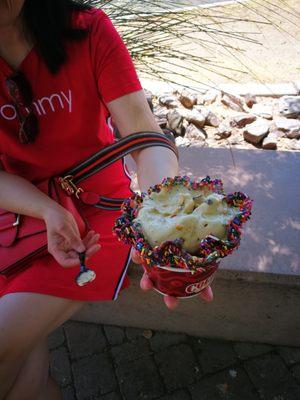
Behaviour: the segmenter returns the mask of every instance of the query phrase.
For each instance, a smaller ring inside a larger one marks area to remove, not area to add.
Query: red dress
[[[23,61],[19,68],[31,83],[34,95],[33,107],[39,120],[39,136],[33,144],[24,145],[19,142],[17,135],[19,124],[14,106],[8,95],[4,79],[13,72],[4,60],[0,58],[0,148],[1,160],[5,170],[23,177],[34,183],[54,175],[58,174],[90,156],[101,148],[113,142],[114,138],[108,122],[109,114],[105,104],[119,97],[142,88],[128,51],[108,16],[101,10],[93,9],[74,13],[74,26],[89,28],[89,35],[80,42],[67,42],[68,60],[56,75],[51,74],[34,47]],[[118,241],[112,233],[114,222],[121,212],[86,207],[85,214],[93,230],[100,233],[99,243],[103,246],[87,263],[96,271],[97,277],[93,282],[83,287],[76,286],[74,279],[80,268],[67,269],[60,266],[50,254],[31,263],[29,268],[11,279],[0,278],[0,295],[16,292],[29,292],[46,294],[70,299],[90,301],[116,299],[120,288],[128,285],[126,271],[130,261],[130,247]],[[96,192],[106,197],[123,198],[131,195],[130,178],[122,159],[79,184],[82,188]]]

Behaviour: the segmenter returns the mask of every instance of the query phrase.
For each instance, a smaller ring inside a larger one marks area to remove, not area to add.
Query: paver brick
[[[62,389],[62,394],[63,400],[76,400],[75,392],[72,386],[68,386],[68,387]]]
[[[153,337],[150,339],[150,343],[151,347],[155,352],[163,349],[168,347],[172,345],[176,345],[187,341],[187,335],[183,334],[172,333],[164,332],[159,332],[159,331],[154,333]]]
[[[136,339],[142,336],[144,329],[128,327],[125,328],[126,337],[130,340]]]
[[[159,400],[191,400],[191,395],[187,392],[189,391],[183,390],[179,390],[175,392],[174,392],[171,394],[169,394],[160,398]]]
[[[65,347],[60,347],[50,352],[50,371],[51,375],[61,387],[63,387],[71,384],[72,380],[72,376],[71,371],[70,362],[67,350]]]
[[[218,371],[230,366],[234,364],[237,360],[237,356],[230,342],[223,342],[214,340],[203,339],[194,342],[194,346],[199,362],[204,373],[210,373]]]
[[[199,382],[189,387],[192,396],[192,400],[259,400],[259,397],[255,390],[255,389],[244,370],[241,368],[236,368],[231,370],[229,369],[215,374],[209,377],[206,377]],[[235,374],[231,373],[235,370]]]
[[[95,400],[122,400],[122,398],[119,393],[114,392],[112,393],[110,393],[96,398]]]
[[[257,358],[245,361],[244,365],[250,378],[264,400],[274,400],[276,397],[281,400],[300,400],[300,387],[289,372],[286,366],[279,356],[275,354],[266,354],[268,355],[261,356]]]
[[[74,359],[101,352],[104,350],[107,345],[107,341],[100,325],[89,324],[85,323],[73,322],[68,322],[65,327],[65,331],[69,348],[71,353],[71,358]]]
[[[58,347],[63,345],[65,341],[65,337],[63,327],[61,326],[53,332],[48,336],[48,345],[50,350],[51,350]]]
[[[122,327],[114,326],[106,325],[108,326],[104,326],[104,330],[106,337],[108,341],[111,346],[118,345],[123,343],[125,338],[125,333],[123,328]]]
[[[118,364],[122,364],[130,362],[152,353],[147,340],[143,338],[139,338],[131,342],[124,343],[121,345],[116,346],[111,349],[111,352],[116,363]]]
[[[300,385],[300,364],[296,364],[298,365],[294,365],[291,369],[292,374],[298,382]]]
[[[173,391],[184,387],[201,377],[200,370],[196,359],[190,347],[185,344],[180,344],[180,345],[167,348],[158,353],[155,354],[155,360],[159,368],[162,377],[163,377],[165,385],[168,391],[172,392]]]
[[[72,368],[74,376],[75,387],[78,400],[84,400],[96,395],[109,393],[115,390],[117,387],[113,365],[107,354],[98,354],[96,355],[92,355],[78,360],[72,363]]]
[[[269,352],[273,350],[274,348],[273,346],[265,344],[261,344],[242,342],[237,342],[233,344],[234,351],[235,350],[239,357],[240,358],[244,360],[250,358],[258,356]]]
[[[294,347],[287,347],[279,346],[281,347],[277,347],[276,349],[279,354],[284,360],[287,365],[291,365],[300,362],[300,348]]]
[[[149,400],[156,399],[164,394],[164,388],[156,366],[151,356],[146,356],[126,364],[122,363],[117,366],[116,372],[121,392],[125,400],[141,400],[145,399]]]

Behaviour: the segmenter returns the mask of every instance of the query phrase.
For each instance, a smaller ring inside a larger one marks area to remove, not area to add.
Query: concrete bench
[[[266,152],[268,151],[234,149],[235,168],[229,149],[193,148],[180,148],[181,166],[180,173],[195,177],[203,177],[207,175],[223,180],[226,192],[241,190],[254,199],[253,216],[245,228],[243,237],[239,250],[222,261],[213,285],[214,299],[213,303],[206,303],[196,298],[182,300],[178,308],[171,312],[163,305],[161,295],[153,291],[145,293],[140,290],[139,285],[141,274],[140,268],[132,264],[129,273],[132,283],[131,287],[122,293],[117,302],[103,302],[88,304],[74,319],[115,325],[157,329],[215,338],[280,344],[285,345],[300,345],[300,174],[300,153],[286,152]]]

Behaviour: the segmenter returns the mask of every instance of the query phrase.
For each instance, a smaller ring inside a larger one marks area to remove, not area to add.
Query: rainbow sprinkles
[[[131,245],[137,250],[147,265],[150,266],[158,265],[168,267],[187,269],[193,272],[202,269],[209,268],[210,264],[217,261],[221,258],[225,257],[237,249],[240,243],[242,225],[250,218],[253,201],[248,196],[241,192],[236,192],[225,195],[222,181],[218,179],[213,180],[208,176],[200,181],[195,181],[187,176],[177,176],[173,178],[165,178],[162,183],[149,188],[147,192],[140,195],[137,193],[126,199],[122,206],[122,215],[117,219],[113,230],[119,240]],[[199,242],[198,251],[192,255],[183,248],[184,239],[180,238],[170,241],[166,241],[158,246],[152,246],[146,239],[143,233],[139,222],[134,221],[146,196],[154,193],[158,193],[164,188],[168,190],[180,185],[193,190],[199,189],[223,195],[228,206],[238,208],[238,212],[233,219],[226,224],[226,238],[222,240],[211,235],[207,236]]]

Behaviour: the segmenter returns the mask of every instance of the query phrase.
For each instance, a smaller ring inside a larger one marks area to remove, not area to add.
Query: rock
[[[244,137],[245,140],[253,144],[259,144],[262,140],[268,133],[269,132],[270,122],[264,119],[259,119],[255,121],[252,124],[246,125],[245,129],[243,133]]]
[[[230,120],[230,125],[233,127],[241,128],[255,121],[257,117],[253,115],[245,113],[241,114],[240,114],[234,117]]]
[[[153,112],[154,108],[153,101],[153,95],[149,90],[145,89],[144,90],[144,91],[147,101],[152,112]]]
[[[289,140],[288,147],[291,151],[292,150],[300,151],[300,140],[295,139],[290,139],[292,140]]]
[[[269,104],[262,104],[258,103],[260,104],[254,104],[252,108],[251,112],[256,115],[266,119],[272,119],[273,117],[273,105]]]
[[[168,121],[167,120],[166,118],[156,118],[156,120],[158,124],[161,128],[166,128],[167,126]]]
[[[275,124],[278,129],[283,131],[284,133],[285,131],[285,136],[292,139],[296,138],[296,139],[300,138],[300,120],[298,119],[277,118],[275,118],[274,121]]]
[[[232,128],[230,127],[229,123],[224,121],[219,125],[218,130],[215,134],[215,136],[217,140],[224,139],[230,137],[232,132]]]
[[[203,105],[205,104],[204,97],[202,94],[198,94],[197,97],[197,105]]]
[[[171,94],[164,94],[166,95],[161,95],[158,100],[160,105],[169,108],[177,108],[180,104],[176,96]]]
[[[277,148],[278,137],[277,136],[275,132],[271,132],[263,139],[262,146],[263,149],[272,150],[276,150]]]
[[[244,97],[245,102],[248,107],[251,108],[252,108],[253,105],[257,103],[257,100],[255,96],[251,94],[246,94]]]
[[[197,127],[199,128],[203,128],[205,124],[206,120],[206,117],[200,112],[196,109],[193,109],[195,110],[184,112],[186,113],[181,113],[181,114],[188,122],[193,124]]]
[[[167,117],[168,123],[167,127],[175,131],[177,135],[182,136],[184,135],[184,132],[185,130],[183,126],[183,118],[181,114],[176,110],[172,110],[167,113]]]
[[[205,131],[203,129],[199,128],[193,124],[189,124],[189,125],[186,130],[185,135],[184,137],[190,140],[196,139],[195,140],[205,141],[207,137],[207,135]]]
[[[240,96],[234,95],[227,93],[222,92],[222,97],[221,102],[225,105],[234,110],[239,111],[246,111],[245,109],[245,105],[244,101]]]
[[[160,118],[162,117],[166,118],[169,111],[166,107],[156,106],[154,109],[154,114],[155,116]]]
[[[231,135],[228,139],[228,143],[232,144],[233,145],[244,145],[244,139],[242,134],[241,131],[236,128],[233,128],[232,132],[231,130]]]
[[[176,146],[183,146],[187,147],[190,146],[191,143],[190,140],[184,137],[178,136],[177,138],[176,136],[175,143],[176,141]]]
[[[210,126],[217,127],[221,124],[222,121],[217,115],[210,111],[206,117],[205,124],[206,125]]]
[[[185,88],[179,95],[179,100],[180,102],[185,108],[192,109],[195,104],[197,104],[197,95],[188,91]]]
[[[167,108],[158,106],[156,107],[155,107],[153,111],[157,122],[161,128],[166,128],[167,124],[167,115],[169,111]]]
[[[286,117],[287,118],[296,118],[300,117],[300,96],[284,96],[279,99],[278,106],[278,108],[279,114]]]
[[[209,105],[216,101],[217,98],[220,92],[221,91],[219,91],[215,89],[210,89],[203,97],[202,95],[203,104],[208,105]],[[198,104],[200,104],[199,102]]]
[[[196,110],[202,114],[206,119],[208,115],[209,115],[210,111],[208,108],[200,105],[196,105],[194,108],[194,110]]]

